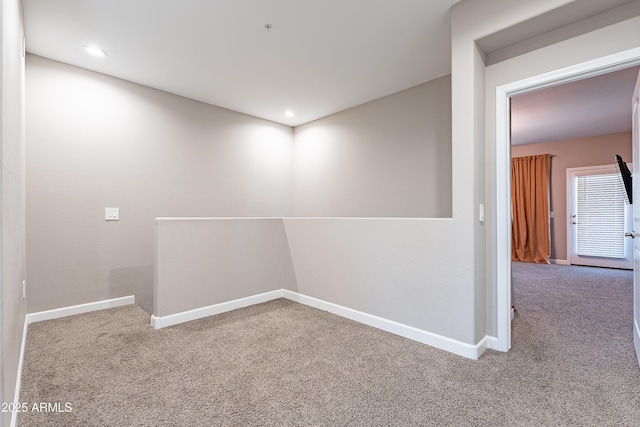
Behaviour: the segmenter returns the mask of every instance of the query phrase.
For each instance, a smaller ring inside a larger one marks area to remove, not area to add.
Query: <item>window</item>
[[[624,190],[616,173],[578,176],[577,181],[578,190],[577,195],[577,254],[585,256],[595,256],[621,259],[625,257],[625,199]]]
[[[633,268],[632,244],[631,239],[625,237],[625,232],[631,230],[632,213],[631,206],[626,204],[625,189],[618,176],[618,172],[615,164],[574,168],[567,169],[568,248],[567,258],[570,264],[585,265],[629,269]]]

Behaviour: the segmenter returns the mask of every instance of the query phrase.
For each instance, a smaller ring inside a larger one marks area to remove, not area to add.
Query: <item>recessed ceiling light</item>
[[[285,116],[290,118],[295,116],[294,112],[290,110],[287,110],[284,114]]]
[[[85,48],[87,52],[95,56],[99,57],[103,57],[107,56],[107,55],[106,51],[94,46],[86,46]]]

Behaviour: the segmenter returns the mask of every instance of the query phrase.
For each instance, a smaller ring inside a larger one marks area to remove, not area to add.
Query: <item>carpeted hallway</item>
[[[513,349],[507,353],[488,351],[476,362],[283,299],[157,331],[149,327],[149,316],[136,305],[38,323],[29,326],[20,402],[58,402],[72,405],[72,412],[24,412],[17,417],[19,426],[310,426],[542,426],[640,425],[640,374],[632,344],[632,272],[619,270],[513,263],[514,289],[519,316],[513,322]]]

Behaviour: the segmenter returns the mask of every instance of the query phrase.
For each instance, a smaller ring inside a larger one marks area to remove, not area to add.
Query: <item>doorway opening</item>
[[[496,91],[496,240],[497,254],[496,258],[497,326],[497,349],[507,352],[511,345],[511,236],[511,132],[510,109],[511,98],[517,95],[605,74],[640,65],[640,48],[633,49],[580,64],[500,86]]]

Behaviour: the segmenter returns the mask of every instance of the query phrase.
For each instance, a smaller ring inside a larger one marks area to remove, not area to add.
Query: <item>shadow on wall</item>
[[[154,269],[153,265],[147,265],[143,266],[129,267],[111,270],[109,274],[109,281],[110,289],[118,294],[118,296],[122,296],[133,291],[135,294],[135,302],[146,312],[151,315],[153,311],[153,291]]]

